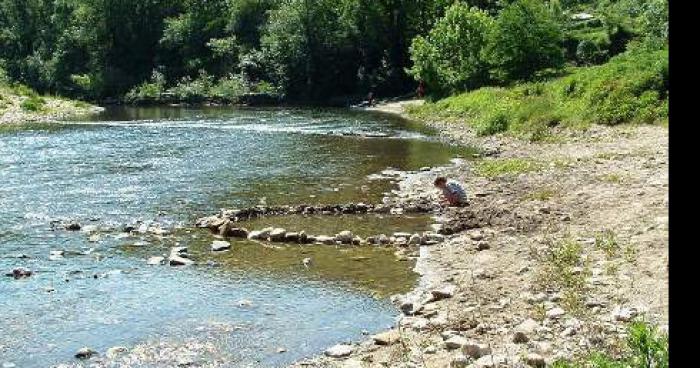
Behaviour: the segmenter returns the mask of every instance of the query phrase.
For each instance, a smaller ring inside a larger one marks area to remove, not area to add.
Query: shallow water
[[[430,132],[386,116],[328,110],[239,110],[224,108],[119,108],[81,122],[13,126],[0,129],[0,272],[21,266],[37,272],[29,279],[0,278],[0,363],[13,363],[20,367],[76,362],[71,356],[85,344],[102,353],[111,346],[122,345],[131,348],[167,342],[181,347],[196,342],[207,345],[198,358],[211,362],[219,360],[240,365],[279,366],[318,352],[335,343],[360,339],[362,330],[376,331],[391,325],[396,312],[386,299],[389,294],[407,291],[416,281],[409,262],[399,262],[390,250],[368,247],[341,249],[332,247],[283,245],[272,247],[245,241],[235,242],[231,251],[213,255],[208,249],[213,237],[205,231],[189,229],[197,217],[217,212],[220,208],[243,207],[257,204],[377,202],[392,185],[388,180],[368,180],[368,176],[389,168],[413,170],[472,153],[444,146],[428,138]],[[263,218],[286,227],[325,230],[329,235],[346,228],[362,235],[385,229],[427,229],[428,217],[407,218],[345,217],[327,219]],[[180,268],[145,265],[145,258],[165,253],[174,245],[187,245],[199,266]],[[126,237],[118,229],[139,220],[175,230],[166,236],[137,235]],[[51,231],[51,220],[76,219],[91,231]],[[143,359],[142,366],[170,366],[172,362]],[[51,249],[67,251],[63,258],[49,257]],[[365,138],[356,135],[382,133],[386,138]],[[313,258],[311,268],[301,265],[302,258]],[[250,300],[251,305],[238,306],[241,299]],[[278,354],[277,347],[289,350]]]

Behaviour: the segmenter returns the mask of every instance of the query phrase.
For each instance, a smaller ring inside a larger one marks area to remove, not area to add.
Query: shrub
[[[414,66],[408,72],[418,80],[423,80],[432,94],[441,95],[474,88],[483,85],[488,78],[488,69],[482,53],[487,41],[487,36],[493,26],[493,20],[487,13],[474,7],[470,9],[467,5],[460,3],[454,3],[425,38],[421,36],[415,38],[410,48],[411,58]]]
[[[46,102],[43,98],[35,95],[28,97],[21,102],[20,106],[23,110],[33,112],[37,112],[43,110]]]
[[[509,81],[530,78],[536,71],[547,68],[559,68],[563,63],[563,51],[560,45],[562,38],[562,31],[555,17],[540,0],[517,0],[502,10],[497,19],[488,41],[487,52],[488,58],[492,66],[491,72],[494,77],[502,81]]]
[[[160,101],[165,88],[165,76],[161,73],[154,70],[151,77],[150,81],[146,81],[130,90],[125,96],[125,101],[129,103],[151,103]]]

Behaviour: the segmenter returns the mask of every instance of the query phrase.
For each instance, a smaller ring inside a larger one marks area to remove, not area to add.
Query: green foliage
[[[490,134],[506,130],[518,136],[532,140],[541,140],[546,138],[550,127],[558,125],[573,127],[586,126],[593,123],[613,125],[623,123],[664,123],[668,118],[668,50],[649,51],[645,49],[636,49],[615,57],[605,64],[591,67],[569,69],[569,75],[544,82],[531,82],[508,88],[487,87],[409,109],[410,113],[419,118],[430,119],[437,118],[467,122],[479,134]]]
[[[470,8],[466,5],[459,3],[454,3],[425,38],[421,36],[415,38],[411,46],[411,59],[414,63],[409,73],[417,79],[425,81],[428,91],[436,95],[443,95],[471,89],[482,85],[488,80],[488,66],[481,54],[486,45],[486,38],[492,28],[493,20],[488,14],[477,8]]]
[[[560,359],[552,363],[552,368],[582,368],[586,367],[599,368],[668,368],[669,364],[668,343],[668,336],[659,332],[655,327],[644,321],[635,321],[630,324],[627,329],[628,336],[626,340],[626,350],[623,356],[619,357],[613,357],[603,352],[593,352],[588,356],[577,361],[572,361]]]
[[[23,110],[31,112],[38,112],[43,110],[46,102],[42,97],[38,96],[30,96],[23,100],[20,104],[20,106]]]
[[[547,68],[556,68],[561,66],[564,62],[562,49],[560,45],[562,38],[561,28],[555,17],[541,0],[516,0],[505,8],[499,15],[495,23],[494,29],[490,36],[487,51],[488,59],[493,66],[492,73],[497,80],[508,81],[531,78],[536,71]]]

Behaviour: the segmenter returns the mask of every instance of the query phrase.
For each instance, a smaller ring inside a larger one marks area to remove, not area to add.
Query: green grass
[[[623,183],[623,179],[620,175],[616,174],[608,174],[600,177],[601,180],[607,182],[617,184]]]
[[[540,163],[532,160],[524,159],[495,159],[493,160],[486,160],[477,162],[475,168],[478,175],[492,178],[505,175],[514,175],[538,170],[542,167]]]
[[[583,251],[581,244],[573,239],[566,239],[552,246],[544,256],[541,261],[535,280],[535,285],[541,290],[560,290],[562,293],[562,307],[575,315],[582,315],[584,312],[583,300],[585,297],[587,290],[585,279],[588,273],[589,273],[582,257]],[[583,271],[575,272],[576,267],[580,267]]]
[[[595,236],[595,247],[603,251],[609,259],[614,258],[619,252],[621,248],[616,238],[615,233],[611,230],[606,230],[601,233]]]
[[[559,125],[572,128],[584,128],[594,124],[614,125],[624,123],[654,123],[663,125],[668,123],[668,50],[648,51],[640,48],[617,56],[605,64],[587,67],[571,67],[566,70],[567,75],[541,82],[530,82],[507,87],[485,87],[424,105],[409,107],[409,113],[418,119],[436,119],[467,123],[480,136],[505,132],[533,141],[547,140],[551,127]]]
[[[556,193],[555,191],[548,189],[542,189],[529,194],[524,198],[527,200],[533,200],[546,201],[553,197]]]
[[[626,343],[621,356],[614,357],[605,352],[595,352],[582,359],[575,361],[559,360],[552,363],[552,368],[668,368],[669,364],[668,343],[668,336],[660,332],[653,326],[646,322],[640,321],[635,321],[628,326]]]

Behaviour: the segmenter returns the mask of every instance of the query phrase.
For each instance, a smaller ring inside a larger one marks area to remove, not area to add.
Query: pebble
[[[231,248],[231,244],[227,241],[223,241],[217,240],[218,241],[213,241],[211,245],[211,250],[215,252],[223,251],[228,250]]]
[[[562,308],[558,307],[550,309],[546,312],[546,316],[549,318],[555,319],[560,317],[566,314],[566,313]]]
[[[541,368],[545,367],[545,362],[544,358],[540,355],[535,353],[531,353],[527,355],[526,359],[526,363],[530,366],[534,367]]]
[[[400,333],[396,330],[391,330],[385,332],[374,335],[372,338],[375,344],[380,345],[392,345],[400,340]]]
[[[520,344],[527,343],[529,340],[528,336],[525,333],[521,331],[516,331],[513,336],[512,341],[517,344]]]

